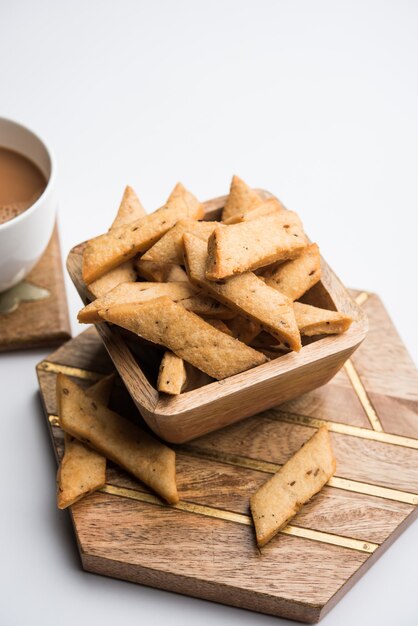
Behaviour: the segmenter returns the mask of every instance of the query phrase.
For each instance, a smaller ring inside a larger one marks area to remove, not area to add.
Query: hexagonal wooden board
[[[105,488],[72,506],[71,512],[83,567],[89,571],[275,615],[313,623],[329,611],[416,516],[418,500],[418,374],[378,296],[363,292],[352,292],[369,314],[370,330],[366,341],[330,383],[293,401],[177,448],[177,477],[181,502],[175,507],[168,506],[125,473],[109,463]],[[326,487],[301,510],[292,523],[260,551],[256,547],[248,503],[249,495],[285,462],[324,420],[328,422],[337,460],[337,472]],[[93,327],[58,349],[37,367],[40,389],[57,458],[62,454],[62,432],[56,425],[55,376],[61,371],[73,377],[79,384],[87,386],[114,369]],[[125,415],[138,418],[126,390],[117,379],[110,405]],[[400,572],[388,572],[388,576],[398,576]]]

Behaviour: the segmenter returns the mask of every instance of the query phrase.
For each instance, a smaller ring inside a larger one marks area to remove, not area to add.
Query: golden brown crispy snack
[[[64,453],[57,472],[57,500],[58,508],[64,509],[73,504],[80,499],[104,486],[106,479],[106,459],[100,454],[89,448],[66,433],[64,439]],[[104,377],[85,391],[86,396],[104,404],[108,403],[114,379],[114,374]]]
[[[175,472],[175,453],[139,427],[95,401],[87,397],[82,390],[66,376],[58,373],[57,382],[57,393],[60,410],[60,424],[64,431],[91,447],[117,464],[147,485],[172,505],[179,501],[176,485]]]
[[[60,463],[57,474],[57,500],[58,508],[64,509],[86,496],[103,487],[106,481],[106,461],[105,457],[86,446],[70,435],[65,434],[64,439],[65,451]]]
[[[256,493],[251,497],[250,505],[255,527],[257,542],[259,548],[263,546],[286,525],[302,506],[306,502],[322,488],[335,472],[336,464],[327,427],[323,426],[299,449],[275,475],[262,485]]]
[[[181,301],[181,305],[186,309],[200,316],[208,318],[223,320],[231,320],[236,317],[236,312],[218,301],[200,292],[196,295],[190,297]]]
[[[222,223],[226,224],[226,225],[250,221],[257,218],[273,213],[277,211],[281,211],[285,210],[284,205],[276,198],[268,198],[267,200],[263,201],[263,203],[250,210],[239,212],[224,220]]]
[[[182,186],[178,184],[175,191],[164,206],[153,213],[127,225],[116,228],[87,242],[83,255],[83,266],[82,270],[84,283],[89,284],[111,269],[132,258],[139,252],[144,252],[149,248],[182,218],[193,218],[198,219],[203,217],[203,208],[196,198]]]
[[[118,325],[137,334],[144,339],[166,347],[178,356],[210,376],[219,380],[246,370],[266,362],[265,356],[235,339],[214,328],[197,315],[186,310],[179,304],[175,303],[167,297],[163,297],[138,304],[117,305],[99,312],[103,319]]]
[[[170,395],[179,395],[187,382],[187,375],[185,365],[183,359],[177,356],[173,352],[167,351],[164,354],[160,364],[157,383],[157,387],[158,391],[166,393]]]
[[[96,298],[103,296],[122,283],[131,282],[136,281],[136,273],[134,268],[132,258],[130,260],[108,271],[102,276],[88,285],[88,291]]]
[[[163,282],[188,282],[188,278],[186,273],[180,265],[165,263],[157,263],[150,261],[145,261],[141,258],[137,258],[134,262],[135,269],[140,277],[144,278],[148,281]]]
[[[276,289],[293,300],[297,300],[321,279],[321,268],[319,248],[316,243],[309,245],[295,259],[290,260],[268,269],[263,274],[263,278],[268,285]]]
[[[137,280],[132,260],[129,260],[105,274],[90,284],[88,288],[91,294],[96,297],[100,297],[121,283]],[[145,216],[145,211],[134,191],[131,187],[126,186],[117,214],[110,230],[128,224]]]
[[[222,213],[222,220],[226,220],[236,214],[241,214],[254,208],[263,203],[263,201],[258,193],[252,189],[241,179],[237,176],[233,176],[230,188],[230,192]]]
[[[121,284],[101,298],[97,299],[79,311],[77,320],[81,323],[99,323],[103,321],[98,312],[101,309],[118,304],[144,301],[166,295],[174,301],[178,302],[188,310],[202,316],[223,319],[230,319],[237,315],[233,311],[210,297],[198,292],[198,289],[191,285],[187,278],[187,281],[164,283],[149,283],[141,282]]]
[[[95,300],[91,303],[79,311],[77,320],[81,323],[95,323],[103,321],[99,314],[99,310],[110,307],[116,304],[136,302],[141,302],[159,297],[165,295],[177,302],[190,298],[196,294],[197,289],[188,282],[172,282],[168,283],[148,282],[132,282],[119,285],[104,296]]]
[[[132,187],[126,186],[117,214],[109,230],[117,228],[133,222],[145,216],[146,212],[138,197]]]
[[[167,200],[166,205],[171,206],[175,206],[179,208],[183,208],[184,213],[188,214],[191,208],[200,205],[200,214],[203,218],[203,208],[192,193],[186,189],[182,183],[178,182],[173,189]],[[189,217],[186,214],[185,217]]]
[[[295,315],[299,330],[302,336],[312,336],[324,334],[339,334],[345,332],[350,326],[353,318],[340,312],[323,309],[295,301],[294,306]]]
[[[254,321],[281,341],[286,342],[291,349],[298,351],[301,347],[300,334],[296,322],[291,300],[265,284],[264,281],[251,272],[245,273],[228,279],[221,284],[206,279],[205,270],[207,255],[205,243],[187,232],[184,236],[185,258],[187,271],[191,282],[205,289],[212,295],[244,316]]]
[[[151,261],[161,263],[171,263],[179,265],[183,265],[183,236],[185,232],[191,232],[206,242],[219,222],[202,221],[198,221],[191,219],[185,219],[180,221],[172,228],[155,244],[141,257],[141,261]]]
[[[307,243],[299,218],[295,213],[287,211],[273,213],[250,221],[226,226],[218,224],[208,241],[208,258],[206,270],[206,277],[210,280],[218,280],[269,265],[278,261],[294,258],[306,247]]]

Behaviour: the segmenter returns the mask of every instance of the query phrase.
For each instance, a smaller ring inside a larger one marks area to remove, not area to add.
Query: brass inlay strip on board
[[[165,505],[158,497],[130,488],[119,487],[114,485],[107,484],[99,491],[106,493],[161,506],[169,506],[169,508],[218,518],[224,520],[249,525],[253,524],[249,516],[207,506],[183,501],[181,501],[175,505]]]
[[[349,358],[343,366],[355,392],[368,418],[373,429],[378,432],[383,432],[383,428],[381,423],[373,406],[372,405],[366,390],[351,360]]]
[[[408,437],[384,432],[376,431],[369,429],[344,423],[335,422],[312,417],[293,414],[278,410],[265,412],[268,417],[293,424],[318,428],[323,424],[327,424],[330,431],[337,433],[394,445],[418,450],[418,439]]]
[[[369,495],[404,503],[417,506],[418,504],[418,494],[403,491],[353,480],[334,476],[326,484],[332,487],[366,495]]]
[[[310,529],[306,529],[298,526],[289,525],[279,532],[287,535],[309,539],[341,547],[353,549],[361,552],[372,553],[380,546],[378,544],[368,541],[357,540],[357,539]]]
[[[365,411],[374,430],[379,432],[383,432],[383,427],[373,406],[369,398],[366,390],[351,360],[349,359],[344,366],[345,370],[354,389]],[[355,301],[360,306],[366,302],[370,295],[368,292],[362,292],[356,296]]]
[[[101,374],[93,371],[69,366],[53,363],[49,361],[45,360],[38,364],[37,369],[47,372],[58,373],[62,373],[66,375],[82,379],[96,381],[102,378],[106,374]]]
[[[214,450],[208,450],[196,447],[192,444],[183,444],[174,447],[176,451],[195,458],[221,462],[230,465],[273,474],[277,472],[280,467],[280,465],[274,463],[243,456],[221,452]]]
[[[352,549],[360,552],[373,553],[379,546],[379,544],[367,541],[362,541],[352,538],[314,530],[291,525],[288,525],[280,532],[287,535]],[[182,501],[175,505],[169,507],[178,510],[233,522],[245,525],[252,526],[253,522],[250,516],[236,513],[204,505]],[[160,506],[166,506],[160,499],[152,495],[128,488],[119,487],[107,484],[100,490],[101,492]]]
[[[355,297],[355,302],[360,306],[366,302],[370,295],[369,293],[363,291]]]
[[[198,458],[202,458],[248,469],[264,472],[270,474],[275,474],[282,465],[241,456],[196,448],[192,445],[183,445],[176,448],[178,452]],[[413,505],[418,505],[418,494],[412,493],[353,480],[334,476],[328,481],[327,485],[331,487],[361,494],[379,497]]]

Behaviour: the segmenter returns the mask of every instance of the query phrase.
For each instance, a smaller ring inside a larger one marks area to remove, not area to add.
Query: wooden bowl
[[[321,337],[304,345],[300,352],[284,354],[262,365],[220,381],[214,381],[205,376],[193,378],[187,390],[180,395],[171,397],[158,392],[155,385],[162,352],[158,347],[137,341],[133,342],[130,334],[106,323],[95,325],[111,358],[139,411],[151,429],[164,440],[175,443],[183,443],[294,398],[328,382],[365,338],[367,331],[367,320],[365,315],[324,260],[322,259],[322,279],[303,298],[304,302],[332,310],[338,310],[352,316],[354,321],[348,331],[340,335]],[[81,274],[83,243],[71,249],[67,261],[68,271],[83,301],[87,303],[89,299]],[[227,197],[223,196],[204,203],[206,220],[218,219]],[[268,192],[261,192],[267,197],[272,197]]]

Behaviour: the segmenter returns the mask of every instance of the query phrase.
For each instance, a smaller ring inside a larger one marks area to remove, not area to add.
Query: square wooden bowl
[[[204,376],[192,379],[188,389],[180,395],[171,397],[157,391],[156,384],[159,362],[163,353],[160,349],[150,344],[132,340],[131,334],[106,323],[95,325],[114,364],[139,411],[151,429],[164,440],[175,443],[185,442],[292,399],[328,382],[365,338],[367,331],[367,320],[362,310],[353,300],[326,262],[322,259],[322,279],[303,298],[304,302],[332,310],[338,310],[352,316],[354,321],[348,331],[340,335],[321,337],[304,345],[299,353],[288,353],[257,367],[220,381],[213,381]],[[84,303],[90,302],[81,274],[84,243],[72,248],[67,259],[68,271]],[[206,220],[219,219],[226,196],[204,202]],[[263,191],[264,197],[272,197],[268,192]]]

